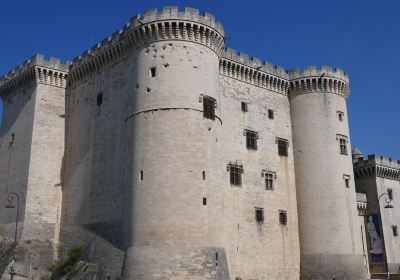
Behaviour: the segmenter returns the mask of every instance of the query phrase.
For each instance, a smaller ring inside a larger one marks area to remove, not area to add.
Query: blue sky
[[[212,13],[224,24],[226,33],[232,38],[227,41],[227,46],[286,68],[301,68],[307,65],[329,65],[342,68],[350,74],[351,94],[348,105],[352,144],[357,146],[366,154],[377,153],[400,159],[399,141],[400,137],[399,122],[399,106],[400,102],[398,70],[400,63],[400,1],[396,0],[375,1],[371,0],[358,1],[354,0],[317,1],[312,0],[260,1],[229,1],[225,0],[213,1],[157,1],[153,0],[141,1],[116,0],[112,1],[92,0],[76,1],[21,0],[17,1],[2,1],[0,17],[1,34],[0,55],[0,74],[2,75],[36,53],[59,57],[63,60],[70,60],[124,25],[132,16],[152,7],[160,8],[165,5],[176,5],[181,8],[188,6]]]

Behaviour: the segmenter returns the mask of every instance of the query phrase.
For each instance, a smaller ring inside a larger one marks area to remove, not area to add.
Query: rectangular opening
[[[101,93],[100,92],[97,96],[97,105],[100,106],[102,104],[103,100],[103,94]]]
[[[150,70],[150,77],[155,77],[156,75],[156,67],[151,67]]]
[[[228,165],[228,166],[230,174],[230,183],[233,185],[239,186],[242,185],[242,179],[243,167],[239,165],[232,164]]]
[[[215,111],[216,101],[214,98],[207,96],[203,96],[203,116],[206,118],[214,120],[215,118]]]
[[[339,142],[340,154],[345,155],[347,155],[347,137],[343,135],[337,135],[337,140],[339,140]]]
[[[393,190],[391,189],[387,189],[388,197],[390,200],[393,200]]]
[[[203,205],[206,206],[207,204],[207,198],[203,197]]]
[[[398,236],[398,229],[396,225],[392,225],[392,228],[393,236]]]
[[[264,172],[265,185],[265,189],[268,190],[273,190],[274,188],[274,178],[275,174],[272,172]]]
[[[288,157],[288,141],[284,139],[279,139],[278,137],[277,141],[278,147],[278,154],[279,156],[283,156]]]
[[[206,178],[206,171],[202,171],[202,177],[204,181]]]
[[[246,138],[246,145],[247,149],[256,150],[257,150],[257,145],[258,133],[253,131],[246,130],[245,132]]]
[[[10,139],[10,144],[11,146],[14,142],[15,138],[15,134],[13,133],[12,132]]]
[[[140,174],[140,181],[143,181],[143,172],[141,169]]]
[[[268,112],[268,118],[270,119],[274,119],[274,111],[271,109],[269,109]]]
[[[287,225],[287,212],[283,210],[280,210],[279,213],[279,221],[281,225]]]
[[[248,107],[247,102],[241,102],[241,108],[242,112],[247,112],[248,111]]]
[[[340,111],[337,111],[338,119],[341,123],[342,122],[344,117],[344,113]]]
[[[262,224],[264,221],[264,209],[262,208],[255,208],[255,215],[256,221],[257,223]]]

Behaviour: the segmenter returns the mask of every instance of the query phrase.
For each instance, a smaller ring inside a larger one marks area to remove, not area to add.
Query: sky
[[[72,59],[121,28],[134,15],[143,13],[145,9],[174,5],[179,6],[182,10],[185,6],[197,8],[202,12],[206,11],[212,14],[224,24],[225,33],[231,38],[226,42],[226,46],[288,69],[299,68],[309,65],[329,65],[343,69],[349,74],[351,93],[348,103],[351,142],[367,155],[374,153],[400,159],[399,141],[400,137],[400,98],[399,89],[400,43],[400,0],[343,0],[327,1],[315,0],[245,1],[211,0],[195,1],[115,0],[111,1],[97,0],[70,0],[66,1],[30,0],[17,1],[2,1],[0,8],[1,37],[0,42],[0,75],[4,74],[36,53],[58,57],[63,61]]]

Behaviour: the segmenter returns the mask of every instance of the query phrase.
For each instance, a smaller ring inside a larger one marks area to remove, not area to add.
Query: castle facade
[[[287,70],[225,47],[225,37],[222,24],[209,14],[200,15],[198,9],[166,7],[161,11],[153,9],[133,18],[124,27],[69,63],[62,64],[58,59],[36,55],[0,79],[0,94],[3,101],[3,117],[0,132],[0,198],[5,201],[10,192],[18,193],[21,203],[17,236],[20,246],[33,243],[44,252],[40,257],[31,257],[33,263],[51,262],[57,256],[60,246],[85,245],[85,259],[96,265],[96,279],[217,279],[222,280],[283,279],[367,279],[370,272],[365,250],[367,243],[363,217],[359,211],[367,206],[356,194],[346,104],[349,93],[349,78],[343,70],[326,66]],[[15,218],[8,209],[0,212],[0,237],[13,239]],[[17,251],[16,269],[27,275],[30,270],[24,260],[27,250]]]

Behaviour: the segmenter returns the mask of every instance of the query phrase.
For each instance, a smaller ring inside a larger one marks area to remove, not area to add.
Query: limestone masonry
[[[363,215],[385,213],[385,221],[398,221],[400,212],[387,212],[379,207],[376,188],[382,193],[386,191],[381,184],[399,190],[399,176],[376,179],[372,170],[370,186],[356,194],[346,104],[349,93],[349,79],[344,71],[327,66],[288,70],[226,48],[223,25],[209,14],[200,15],[197,9],[187,8],[183,11],[171,6],[159,11],[152,9],[131,19],[124,27],[65,65],[57,59],[37,55],[0,78],[0,93],[3,103],[3,114],[0,132],[0,205],[6,204],[8,193],[19,194],[20,202],[15,262],[0,270],[3,279],[10,279],[9,268],[14,265],[15,279],[41,279],[63,251],[77,244],[85,245],[84,259],[93,264],[94,273],[90,279],[192,279],[244,280],[279,279],[368,279],[372,273],[398,273],[400,242],[384,224],[385,240],[394,246],[382,251],[382,259],[376,264],[378,248],[371,242],[372,224]],[[0,239],[14,239],[16,209],[0,209]],[[362,159],[359,154],[356,165],[356,178],[369,166],[385,166],[394,174],[400,170],[399,164]],[[369,212],[369,200],[375,203]]]

